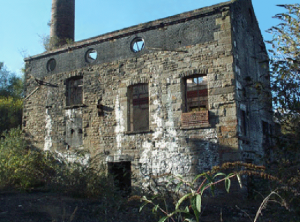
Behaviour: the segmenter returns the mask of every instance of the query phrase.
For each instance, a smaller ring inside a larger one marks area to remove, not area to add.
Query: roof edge
[[[30,56],[24,59],[25,62],[43,57],[60,53],[65,52],[72,51],[72,50],[103,42],[128,36],[134,34],[143,32],[148,30],[155,29],[167,26],[174,24],[183,22],[197,18],[208,14],[212,14],[221,10],[221,9],[230,5],[237,0],[232,0],[225,2],[221,3],[210,6],[208,6],[190,11],[185,12],[171,16],[132,26],[110,32],[93,37],[75,42],[72,44],[66,45],[56,49],[32,56]]]

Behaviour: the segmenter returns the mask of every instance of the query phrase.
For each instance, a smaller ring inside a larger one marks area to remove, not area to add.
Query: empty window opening
[[[50,72],[54,71],[56,67],[56,60],[54,59],[50,59],[47,63],[47,71]]]
[[[247,120],[246,111],[242,110],[241,111],[241,120],[240,118],[241,126],[241,135],[243,136],[247,136]]]
[[[208,93],[207,80],[207,76],[201,75],[194,75],[196,76],[189,77],[185,79],[185,112],[200,111],[208,110]]]
[[[82,105],[83,101],[83,77],[81,76],[79,77],[74,77],[67,80],[66,85],[66,93],[67,97],[66,100],[66,104],[67,106]]]
[[[263,145],[269,146],[271,143],[271,127],[269,123],[265,121],[262,121],[262,125],[263,137]]]
[[[267,157],[271,158],[272,154],[272,150],[271,147],[273,143],[272,138],[273,131],[272,126],[272,125],[265,121],[263,121],[261,122],[262,126],[263,136],[262,140],[262,144],[264,152],[266,156]]]
[[[98,55],[97,51],[94,49],[89,49],[86,54],[86,60],[88,63],[92,63],[97,59]]]
[[[138,37],[134,39],[133,40],[131,43],[131,50],[136,53],[141,51],[143,50],[145,46],[145,42],[144,41],[141,37]]]
[[[129,161],[126,161],[122,162],[109,162],[108,165],[108,173],[113,176],[114,180],[114,184],[116,188],[123,192],[125,195],[129,195],[131,191],[131,162]]]
[[[183,79],[184,81],[183,102],[184,106],[182,115],[181,116],[181,127],[190,127],[209,126],[208,103],[208,94],[207,75],[201,75],[197,74]]]
[[[149,130],[149,99],[148,84],[139,84],[128,87],[128,91],[128,130],[131,131],[144,131]]]

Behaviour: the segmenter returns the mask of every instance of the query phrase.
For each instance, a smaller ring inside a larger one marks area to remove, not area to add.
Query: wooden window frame
[[[149,109],[149,87],[148,83],[139,83],[141,84],[137,84],[129,86],[127,95],[128,97],[128,132],[136,132],[149,131],[149,118],[150,114]],[[141,110],[145,110],[140,113],[144,116],[140,116],[136,114],[137,109],[137,105]],[[139,94],[138,89],[139,86],[142,92],[144,90],[146,91]],[[140,123],[142,122],[145,124],[138,125],[138,123]],[[140,121],[135,121],[138,117]],[[136,93],[138,94],[134,94],[134,91],[138,92]]]
[[[185,77],[183,80],[183,112],[181,118],[181,127],[183,128],[210,127],[209,121],[208,102],[208,83],[206,74],[196,74],[191,76]]]

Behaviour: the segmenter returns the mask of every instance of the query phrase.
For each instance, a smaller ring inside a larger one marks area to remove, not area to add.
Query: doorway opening
[[[108,165],[108,173],[113,176],[114,180],[114,184],[116,188],[120,190],[125,195],[129,195],[131,191],[131,162],[129,161],[125,161],[121,162],[109,162]]]

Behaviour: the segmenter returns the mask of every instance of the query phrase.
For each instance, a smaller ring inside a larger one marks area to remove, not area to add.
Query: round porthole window
[[[138,37],[134,39],[133,39],[131,43],[131,50],[135,53],[142,51],[145,47],[145,43],[143,38],[139,37]]]
[[[55,70],[56,66],[56,60],[52,58],[53,59],[50,59],[47,63],[47,68],[48,72],[51,72]]]
[[[98,55],[97,51],[94,49],[89,49],[87,52],[85,57],[86,61],[86,62],[91,63],[92,63],[97,59]]]

